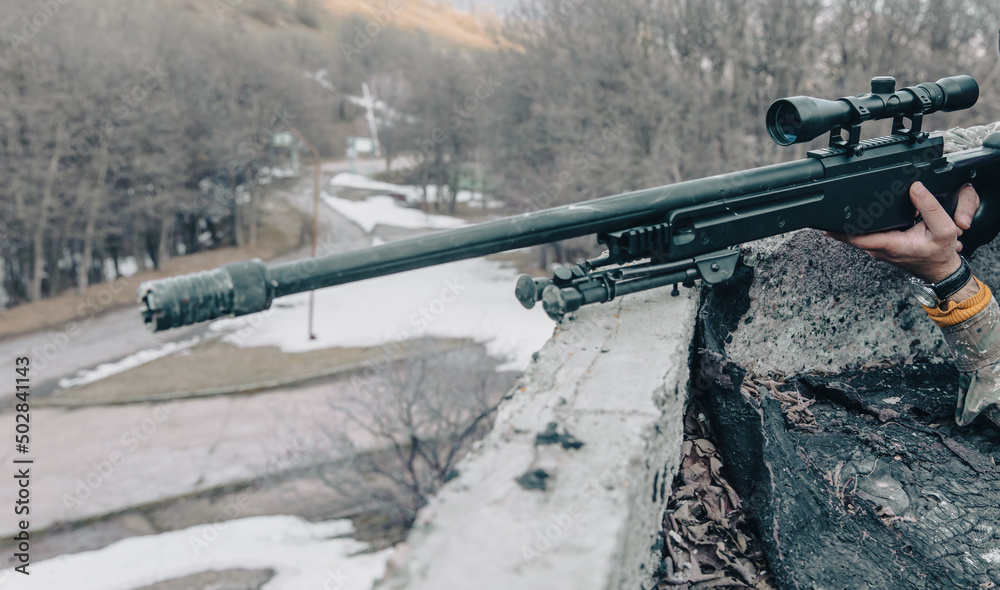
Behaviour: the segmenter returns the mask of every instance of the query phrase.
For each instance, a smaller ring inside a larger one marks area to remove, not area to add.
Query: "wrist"
[[[915,277],[910,279],[910,286],[911,294],[926,307],[947,307],[949,301],[956,301],[955,297],[962,299],[966,298],[970,295],[974,295],[977,290],[976,283],[972,286],[968,285],[973,280],[971,268],[964,258],[958,257],[958,268],[935,283],[927,283]]]
[[[952,275],[960,269],[962,265],[962,258],[957,254],[946,263],[931,269],[921,269],[921,272],[914,272],[913,274],[918,276],[924,282],[933,284],[942,281]]]

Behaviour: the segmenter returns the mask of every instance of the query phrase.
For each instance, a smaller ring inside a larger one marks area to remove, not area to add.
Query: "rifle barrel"
[[[274,295],[278,297],[394,273],[602,232],[617,231],[664,221],[671,210],[711,200],[765,191],[774,187],[794,185],[823,178],[823,166],[814,159],[795,161],[626,193],[485,222],[460,228],[444,230],[363,249],[281,264],[270,268],[269,275],[274,282]]]
[[[229,264],[214,270],[144,283],[138,288],[145,322],[155,332],[230,315],[243,315],[268,309],[274,298],[429,266],[577,237],[598,232],[612,232],[665,221],[669,211],[690,205],[814,181],[823,177],[825,167],[813,158],[794,161],[610,196],[410,238],[363,249],[301,260],[268,267],[258,260]]]

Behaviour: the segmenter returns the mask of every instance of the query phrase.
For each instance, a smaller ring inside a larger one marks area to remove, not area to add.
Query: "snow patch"
[[[122,277],[130,277],[136,274],[139,270],[135,256],[129,256],[119,259],[118,269]],[[117,278],[113,259],[108,258],[103,261],[103,272],[105,281],[109,282],[113,281]],[[145,261],[148,269],[153,267],[153,260],[146,254]]]
[[[400,185],[377,181],[358,174],[348,173],[340,173],[330,181],[330,185],[336,188],[352,188],[401,195],[405,198],[407,203],[416,204],[423,202],[434,203],[438,202],[437,186],[431,185],[424,187],[409,185]],[[456,202],[465,203],[482,203],[485,197],[482,193],[463,190],[460,190],[456,197]]]
[[[353,188],[392,193],[417,196],[417,190],[415,187],[400,185],[377,181],[371,179],[362,175],[344,172],[336,175],[330,182],[330,186],[341,188]]]
[[[283,298],[288,307],[274,308],[263,321],[253,315],[213,322],[210,329],[226,333],[224,340],[241,347],[276,346],[287,352],[301,352],[326,348],[374,346],[424,336],[447,338],[469,338],[485,344],[490,354],[510,360],[506,368],[521,370],[552,335],[553,325],[540,306],[526,311],[512,294],[518,272],[513,268],[487,259],[470,259],[315,291],[314,341],[307,338],[308,292]]]
[[[65,389],[94,382],[150,362],[169,355],[195,346],[202,338],[195,337],[189,340],[167,343],[159,347],[148,349],[135,353],[115,362],[102,364],[93,369],[80,371],[73,377],[61,379],[58,384],[61,389]]]
[[[325,203],[337,212],[355,223],[367,233],[371,233],[377,225],[385,225],[402,228],[425,229],[442,229],[460,227],[467,225],[463,220],[443,215],[430,215],[419,210],[399,205],[396,200],[388,196],[374,196],[362,201],[354,201],[324,194],[323,198]]]
[[[337,588],[341,590],[367,590],[385,573],[385,564],[393,549],[359,554],[368,545],[344,536],[352,533],[350,520],[310,523],[301,518],[292,516],[262,516],[197,526],[167,533],[129,538],[99,550],[61,556],[31,564],[28,577],[9,569],[0,574],[0,584],[6,589],[128,590],[205,571],[236,569],[273,569],[277,573],[262,589],[267,590],[298,590],[312,588]]]

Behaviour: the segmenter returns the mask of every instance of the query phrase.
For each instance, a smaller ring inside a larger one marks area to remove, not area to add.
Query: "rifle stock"
[[[832,126],[830,147],[813,151],[800,160],[611,196],[392,242],[369,248],[267,267],[258,260],[227,265],[211,271],[144,283],[138,290],[145,322],[154,332],[230,315],[243,315],[267,309],[273,298],[424,267],[592,234],[609,249],[603,257],[556,269],[551,278],[520,277],[514,293],[526,308],[541,300],[549,316],[556,320],[586,304],[608,301],[624,294],[672,284],[691,284],[697,278],[713,284],[731,277],[739,255],[737,244],[804,228],[847,233],[867,233],[911,226],[916,215],[907,193],[912,182],[922,181],[953,214],[959,189],[970,182],[979,192],[982,202],[971,229],[963,234],[964,253],[968,256],[1000,233],[1000,132],[989,137],[982,148],[944,155],[942,138],[930,138],[919,130],[922,114],[947,109],[947,93],[936,103],[911,99],[915,112],[892,111],[893,135],[864,141],[857,140],[860,120],[839,118]],[[915,87],[955,88],[950,104],[966,108],[978,98],[978,88],[969,76],[961,76]],[[888,100],[896,94],[872,92],[865,100]],[[901,127],[904,115],[912,121],[909,130]],[[880,78],[880,90],[886,90],[885,78]],[[850,138],[842,140],[841,131],[847,130]]]

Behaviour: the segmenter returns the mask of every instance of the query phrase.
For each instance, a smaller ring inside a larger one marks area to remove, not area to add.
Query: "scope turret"
[[[801,96],[780,99],[772,103],[766,114],[766,126],[769,136],[778,144],[784,146],[810,141],[828,132],[852,127],[869,120],[913,118],[939,111],[949,112],[969,108],[978,101],[979,87],[975,80],[967,74],[943,78],[933,83],[925,83],[895,91],[895,80],[890,77],[877,77],[872,80],[872,92],[856,96],[830,100]]]

